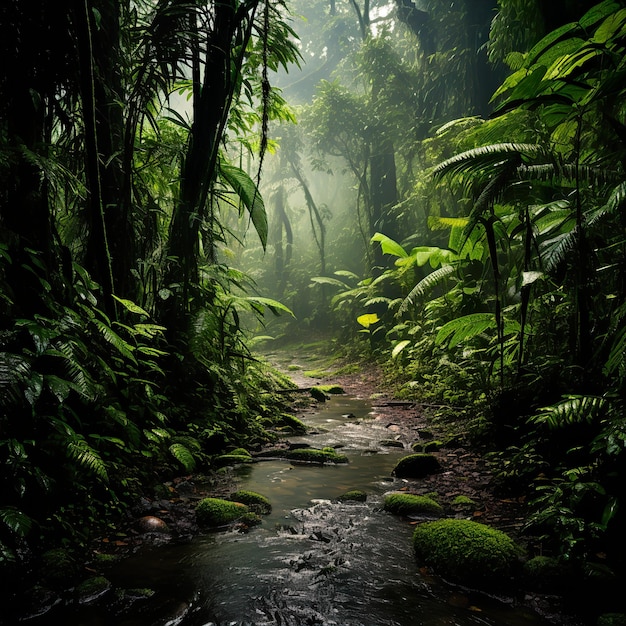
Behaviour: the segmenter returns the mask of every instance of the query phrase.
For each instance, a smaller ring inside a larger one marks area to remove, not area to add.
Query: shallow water
[[[383,494],[405,484],[390,477],[393,466],[408,450],[382,447],[378,443],[391,435],[384,422],[374,419],[370,405],[362,400],[341,396],[326,403],[317,414],[305,420],[318,433],[289,440],[319,446],[340,445],[350,464],[331,466],[293,465],[280,460],[270,460],[243,467],[240,472],[241,487],[268,496],[274,508],[261,525],[244,534],[232,530],[202,534],[188,544],[145,549],[106,573],[117,589],[149,588],[157,592],[148,600],[137,601],[123,619],[114,601],[88,608],[58,612],[54,622],[72,626],[114,624],[129,626],[167,625],[206,626],[213,624],[299,625],[303,624],[374,625],[488,625],[533,626],[543,623],[536,615],[499,601],[458,591],[420,573],[411,551],[412,525],[379,509]],[[357,488],[368,492],[367,503],[339,503],[336,498],[347,490]]]

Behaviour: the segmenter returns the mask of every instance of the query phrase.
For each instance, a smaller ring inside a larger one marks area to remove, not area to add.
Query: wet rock
[[[398,492],[385,495],[383,509],[393,514],[407,516],[441,517],[444,511],[440,504],[430,497]]]
[[[359,490],[350,490],[339,496],[338,499],[341,502],[362,502],[366,501],[367,497],[366,492]]]
[[[387,447],[404,448],[404,444],[400,441],[395,439],[384,439],[379,442],[379,445],[383,447]]]
[[[24,613],[20,616],[21,620],[25,621],[43,616],[61,602],[59,595],[50,589],[40,586],[35,586],[26,593],[23,600],[24,608]]]
[[[402,458],[398,462],[392,472],[393,475],[400,478],[423,478],[429,475],[440,471],[441,467],[437,458],[431,454],[421,453],[417,453]]]
[[[214,527],[223,526],[235,521],[240,518],[249,511],[248,507],[244,504],[238,502],[234,502],[218,498],[205,498],[198,503],[196,510],[196,516],[199,524]]]
[[[142,533],[152,533],[165,534],[169,533],[169,528],[165,521],[158,517],[150,515],[141,517],[137,520],[136,525],[137,530]]]
[[[93,603],[104,596],[111,590],[112,586],[111,582],[103,576],[95,576],[85,580],[76,588],[76,592],[78,603],[82,605]]]
[[[413,546],[417,558],[433,569],[435,573],[448,580],[471,587],[491,590],[505,587],[510,584],[520,565],[521,550],[507,534],[494,528],[469,520],[446,519],[419,524],[413,533]]]

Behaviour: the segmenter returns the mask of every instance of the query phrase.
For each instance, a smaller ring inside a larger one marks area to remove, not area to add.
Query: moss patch
[[[196,517],[199,524],[214,527],[226,525],[233,522],[241,517],[249,511],[248,506],[239,502],[235,502],[217,498],[205,498],[200,501],[196,507]]]
[[[366,501],[367,497],[366,492],[359,490],[350,490],[339,496],[338,499],[341,502],[347,502],[351,501],[362,502]]]
[[[250,510],[257,514],[262,515],[271,513],[272,507],[270,500],[266,497],[253,491],[241,490],[230,495],[230,500],[244,504],[249,507]]]
[[[404,478],[423,478],[431,474],[438,472],[441,468],[440,464],[437,458],[432,455],[424,453],[417,453],[402,458],[398,462],[392,472],[393,475]]]
[[[384,501],[383,509],[393,514],[407,516],[425,516],[438,517],[443,514],[443,509],[439,503],[429,497],[403,493],[394,493],[386,495]]]
[[[286,430],[294,434],[306,434],[308,431],[306,424],[299,419],[292,415],[283,412],[280,416],[277,422],[277,426],[282,430]]]
[[[297,461],[315,463],[336,463],[334,464],[348,463],[348,458],[344,455],[337,454],[337,452],[332,448],[325,448],[321,450],[310,448],[287,450],[282,453],[282,456],[290,460]]]
[[[421,524],[415,528],[413,538],[413,545],[417,558],[423,561],[441,576],[454,582],[480,588],[498,588],[509,582],[519,566],[520,549],[508,535],[491,527],[469,520],[446,519]]]
[[[218,456],[214,460],[214,464],[218,467],[224,467],[230,465],[235,465],[248,463],[252,463],[253,461],[252,457],[248,454],[244,455],[234,454],[227,454]]]

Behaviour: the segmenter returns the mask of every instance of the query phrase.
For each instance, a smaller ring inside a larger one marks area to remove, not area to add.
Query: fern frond
[[[6,506],[0,508],[0,522],[6,526],[13,534],[23,538],[29,533],[33,525],[33,520],[27,515],[15,507]]]
[[[196,463],[194,456],[186,446],[181,443],[175,443],[169,446],[169,450],[173,457],[184,467],[185,471],[190,472],[195,469]]]
[[[449,276],[455,272],[457,266],[451,265],[445,265],[432,272],[416,284],[410,292],[404,299],[398,310],[398,314],[406,312],[410,306],[414,304],[416,300],[420,298],[435,287],[442,282]]]
[[[108,482],[108,474],[106,469],[106,465],[96,450],[92,448],[86,440],[79,436],[68,441],[66,445],[66,450],[69,458],[77,462],[79,466],[87,470],[104,482]]]
[[[94,320],[95,325],[103,338],[123,356],[136,364],[136,360],[133,354],[134,347],[122,338],[106,323],[100,320]]]
[[[13,403],[17,403],[23,395],[21,390],[25,381],[29,378],[31,370],[29,362],[21,356],[5,352],[0,352],[0,406],[8,406]]]
[[[604,412],[608,404],[605,398],[594,396],[571,395],[566,397],[558,403],[542,408],[539,413],[531,417],[529,421],[536,425],[544,425],[551,429],[559,429],[576,424],[590,424],[596,422]]]
[[[448,340],[449,347],[453,347],[480,334],[489,328],[496,328],[496,320],[493,313],[474,313],[452,320],[441,327],[436,337],[436,343],[440,344]]]

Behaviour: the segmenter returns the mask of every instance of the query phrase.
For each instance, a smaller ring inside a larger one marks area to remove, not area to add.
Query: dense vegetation
[[[623,2],[500,2],[396,2],[396,12],[387,15],[368,3],[317,3],[301,9],[318,36],[303,28],[300,37],[318,86],[284,80],[285,96],[298,103],[299,128],[278,128],[281,143],[275,167],[291,176],[272,178],[267,195],[281,193],[271,206],[285,225],[268,239],[276,265],[255,274],[261,284],[275,283],[282,290],[271,293],[297,311],[299,331],[334,326],[343,344],[382,360],[402,395],[445,406],[472,443],[490,451],[499,492],[525,498],[529,504],[528,531],[540,537],[540,550],[571,560],[621,570],[626,544],[623,539],[625,446],[624,396],[626,332],[624,206],[625,123],[624,92],[626,13]]]
[[[279,377],[253,356],[246,331],[268,312],[285,314],[268,330],[276,336],[333,328],[344,344],[385,362],[402,395],[450,406],[473,443],[490,449],[499,488],[530,500],[529,527],[550,554],[619,570],[626,548],[620,529],[624,520],[626,325],[624,208],[626,149],[626,9],[621,1],[466,0],[462,2],[270,1],[87,0],[59,13],[49,2],[9,0],[0,7],[0,48],[5,61],[0,76],[0,459],[0,561],[8,568],[51,546],[86,544],[101,520],[113,520],[139,493],[166,473],[207,469],[213,457],[254,439],[262,440],[281,409],[270,393]],[[285,74],[303,61],[304,75]]]
[[[267,239],[267,216],[255,182],[238,164],[245,152],[265,153],[267,120],[287,116],[284,102],[269,83],[268,71],[298,61],[284,2],[121,2],[109,0],[70,3],[63,11],[50,2],[25,3],[11,0],[0,7],[0,42],[3,64],[0,85],[0,452],[2,499],[0,503],[0,563],[4,569],[26,563],[51,546],[84,547],[104,523],[113,523],[130,503],[168,475],[209,469],[212,457],[241,441],[264,440],[281,411],[269,391],[286,383],[250,355],[240,316],[288,310],[279,303],[256,295],[245,276],[217,259],[217,249],[226,241],[229,213],[252,223],[263,246]]]

